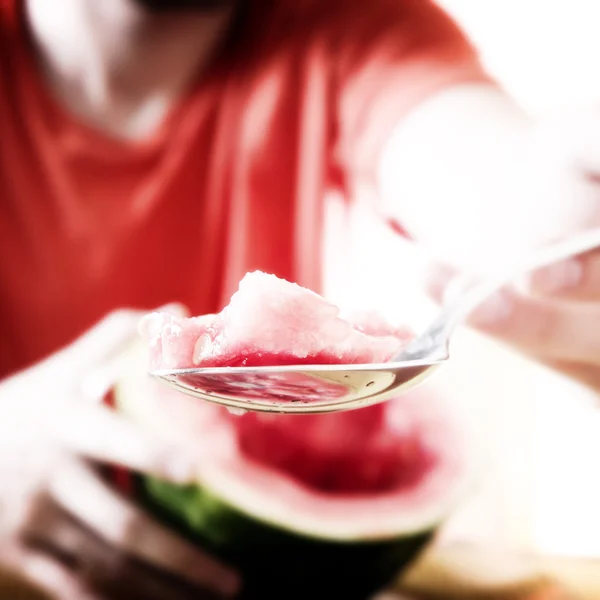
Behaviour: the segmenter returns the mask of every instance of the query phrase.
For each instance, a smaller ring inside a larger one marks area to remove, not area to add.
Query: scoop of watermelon
[[[342,318],[339,308],[312,291],[269,274],[257,271],[245,275],[228,305],[220,314],[186,318],[168,313],[153,313],[145,317],[140,324],[140,332],[151,348],[153,368],[171,368],[300,364],[364,363],[385,362],[412,336],[408,330],[391,326],[375,313],[359,313]]]

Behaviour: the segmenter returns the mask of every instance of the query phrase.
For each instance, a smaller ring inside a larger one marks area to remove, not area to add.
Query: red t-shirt
[[[153,308],[172,300],[184,302],[195,314],[219,311],[246,271],[261,268],[319,291],[323,197],[334,187],[347,194],[350,178],[371,172],[386,133],[416,103],[443,86],[486,78],[471,47],[449,18],[427,0],[249,0],[246,13],[221,56],[150,138],[140,143],[118,140],[90,128],[65,111],[45,86],[32,54],[19,0],[0,0],[0,376],[27,365],[67,343],[116,307]]]

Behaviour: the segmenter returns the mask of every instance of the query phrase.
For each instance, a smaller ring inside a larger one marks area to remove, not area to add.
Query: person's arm
[[[475,261],[488,260],[492,250],[507,251],[507,237],[516,246],[520,237],[515,217],[525,213],[528,207],[522,201],[534,201],[525,192],[528,185],[532,123],[498,87],[483,83],[451,86],[426,99],[391,127],[390,134],[383,146],[377,168],[377,182],[382,212],[402,225],[412,238],[437,257],[462,266],[471,267]],[[517,196],[519,209],[515,216]]]
[[[484,85],[450,87],[424,102],[396,124],[382,151],[377,173],[383,213],[398,221],[433,258],[445,264],[430,273],[433,292],[441,302],[446,288],[461,269],[488,273],[494,266],[523,256],[531,248],[581,229],[600,226],[600,187],[597,180],[600,136],[594,142],[589,131],[598,132],[599,115],[589,114],[586,128],[581,118],[557,123],[534,123],[503,91]],[[474,314],[469,324],[554,369],[600,392],[600,253],[594,252],[534,273],[524,285],[507,287]]]
[[[598,222],[596,189],[577,164],[577,158],[564,143],[564,133],[533,120],[500,88],[484,84],[451,86],[425,100],[395,124],[383,147],[377,169],[377,181],[384,213],[402,224],[415,240],[439,259],[464,268],[487,271],[495,264],[518,258],[529,249],[549,240]]]
[[[488,271],[498,264],[513,259],[539,243],[581,228],[600,224],[600,194],[597,175],[600,171],[600,114],[561,123],[535,123],[484,71],[467,39],[442,11],[426,0],[390,4],[379,0],[379,9],[387,12],[387,19],[377,18],[373,26],[361,25],[370,35],[357,36],[362,45],[345,64],[339,114],[340,130],[337,153],[348,182],[367,181],[378,188],[379,204],[376,208],[386,219],[392,219],[441,264],[432,285],[440,299],[450,271],[466,270]],[[538,273],[529,287],[505,290],[479,312],[472,324],[529,355],[600,390],[600,261],[595,253]]]
[[[403,3],[373,0],[370,11],[355,18],[347,16],[347,33],[339,53],[337,74],[339,80],[338,127],[335,155],[350,186],[354,184],[375,186],[381,215],[393,220],[425,249],[458,265],[470,268],[490,268],[490,261],[505,260],[544,238],[575,228],[590,216],[590,189],[573,167],[567,170],[563,131],[554,132],[546,125],[540,126],[518,106],[484,68],[475,49],[453,20],[430,0],[407,0]]]

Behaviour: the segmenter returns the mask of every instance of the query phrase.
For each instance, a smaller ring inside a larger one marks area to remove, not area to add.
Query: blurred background
[[[483,435],[488,438],[490,454],[485,484],[479,489],[469,505],[450,523],[445,534],[447,540],[484,541],[490,547],[503,547],[550,556],[600,558],[600,481],[598,465],[600,458],[600,413],[594,405],[597,400],[585,389],[482,338],[462,331],[453,347],[455,361],[432,385],[455,387],[481,419]],[[600,104],[600,75],[598,71],[600,3],[596,0],[442,0],[438,2],[453,15],[479,48],[485,65],[527,111],[536,116],[550,117]],[[329,199],[330,244],[326,253],[331,296],[342,303],[352,297],[353,307],[377,306],[393,320],[402,313],[414,315],[422,311],[424,299],[415,291],[414,278],[419,276],[420,264],[414,262],[410,246],[396,239],[365,210],[357,208],[351,219],[362,226],[354,228],[352,247],[344,246],[336,232],[343,214],[337,199]],[[360,278],[355,282],[341,265],[341,258],[350,252]],[[397,252],[406,259],[395,265],[382,258]]]

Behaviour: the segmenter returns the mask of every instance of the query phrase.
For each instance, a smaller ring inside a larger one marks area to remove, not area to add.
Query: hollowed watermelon
[[[462,433],[460,421],[447,405],[421,388],[390,402],[352,411],[325,415],[277,415],[250,413],[235,417],[224,409],[181,394],[146,377],[149,362],[159,366],[191,366],[195,364],[279,364],[279,359],[310,362],[379,361],[392,354],[406,339],[406,330],[395,330],[378,318],[363,316],[353,323],[340,318],[338,310],[308,290],[260,273],[247,276],[227,308],[220,315],[188,320],[162,314],[145,320],[143,328],[152,345],[133,349],[129,374],[116,388],[116,399],[121,410],[167,438],[187,445],[200,459],[197,485],[183,487],[144,477],[140,484],[141,495],[150,509],[242,571],[245,598],[363,598],[390,582],[419,552],[462,497],[470,480],[468,440]]]

